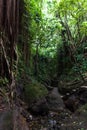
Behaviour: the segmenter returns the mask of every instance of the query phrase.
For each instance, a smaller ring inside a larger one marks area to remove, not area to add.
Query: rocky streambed
[[[30,108],[24,103],[20,100],[19,102],[17,99],[17,103],[14,106],[13,110],[9,109],[7,105],[5,106],[4,107],[3,103],[0,103],[2,107],[1,106],[0,117],[0,130],[38,130],[87,130],[87,117],[86,92],[86,87],[84,88],[83,86],[79,91],[74,93],[71,95],[65,100],[65,96],[64,99],[64,101],[61,97],[60,93],[59,93],[57,88],[56,87],[44,98],[39,99],[38,101],[33,103]],[[72,104],[70,107],[72,108],[73,106],[78,105],[79,105],[77,109],[75,106],[74,112],[70,111],[66,105],[66,101],[65,103],[66,100],[69,105]],[[78,103],[76,104],[75,103],[78,99]],[[3,99],[4,98],[0,99],[2,101]],[[72,102],[73,100],[73,104]]]
[[[74,96],[74,92],[71,96],[68,97],[66,101],[67,101],[68,105],[70,105],[72,111],[74,108],[74,112],[70,111],[67,106],[65,100],[63,101],[61,97],[60,93],[59,93],[57,88],[54,88],[47,96],[45,99],[43,98],[39,100],[37,101],[39,102],[34,103],[30,109],[31,114],[27,115],[27,111],[25,115],[23,111],[22,114],[23,116],[23,113],[28,123],[29,130],[87,130],[87,112],[86,107],[80,107],[84,104],[79,104],[83,102],[81,101],[82,97],[81,95],[82,95],[86,95],[84,93],[85,91],[86,94],[86,90],[84,91],[81,89],[76,95],[76,91]],[[81,94],[79,99],[78,97],[78,95]],[[85,101],[85,99],[86,97],[83,96]],[[76,106],[78,105],[79,105],[77,109]],[[77,99],[78,101],[76,105],[76,103]],[[82,94],[82,90],[83,92],[83,94]]]

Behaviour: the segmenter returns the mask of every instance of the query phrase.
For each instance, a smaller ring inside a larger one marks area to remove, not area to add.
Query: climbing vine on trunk
[[[16,47],[18,33],[18,29],[19,13],[19,0],[0,0],[0,77],[6,78],[5,77],[9,80],[10,85],[11,84],[14,76],[13,77],[14,73],[13,75],[14,70],[16,67],[17,58]]]

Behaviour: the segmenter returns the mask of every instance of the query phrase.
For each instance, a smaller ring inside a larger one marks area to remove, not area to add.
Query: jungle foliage
[[[87,28],[87,7],[86,9],[87,4],[85,0],[77,0],[79,1],[71,0],[67,0],[67,2],[63,0],[59,0],[61,1],[59,2],[56,0],[51,1],[49,0],[37,1],[33,0],[29,1],[30,0],[25,0],[23,5],[24,11],[22,12],[21,25],[20,37],[19,43],[21,40],[22,44],[19,45],[19,49],[21,48],[20,54],[21,58],[21,60],[19,60],[19,72],[21,72],[20,70],[24,71],[25,72],[34,77],[41,82],[45,82],[47,84],[51,85],[60,80],[65,78],[66,80],[70,80],[74,79],[74,76],[77,80],[82,79],[80,80],[85,80],[86,73],[87,67],[87,55],[86,57],[87,51],[87,32],[86,34]]]
[[[0,25],[1,28],[0,33],[0,84],[7,84],[7,82],[13,82],[16,76],[18,81],[22,77],[26,77],[26,75],[32,77],[45,85],[56,86],[58,86],[58,83],[62,80],[70,81],[73,80],[80,80],[84,81],[87,75],[87,19],[87,4],[86,0],[65,0],[67,1],[62,0],[58,1],[59,0],[22,0],[17,2],[16,0],[15,1],[10,3],[10,0],[8,1],[0,2],[0,17],[1,15]],[[4,10],[3,15],[2,12],[3,8]],[[4,25],[3,21],[5,21]]]

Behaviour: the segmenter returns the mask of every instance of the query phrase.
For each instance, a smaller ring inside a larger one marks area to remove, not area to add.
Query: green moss
[[[24,98],[26,102],[30,103],[38,99],[39,98],[44,97],[42,96],[46,96],[47,92],[47,90],[45,86],[40,83],[37,82],[37,81],[33,81],[30,83],[26,83],[25,85],[25,89]]]
[[[86,113],[84,114],[87,115],[87,104],[84,105],[78,109],[78,112],[82,113]]]

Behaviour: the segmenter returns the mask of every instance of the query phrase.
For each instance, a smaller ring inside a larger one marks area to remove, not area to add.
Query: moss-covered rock
[[[21,79],[24,80],[20,82],[23,84],[23,91],[21,95],[22,95],[22,98],[25,102],[30,103],[31,103],[38,100],[39,99],[46,96],[48,92],[45,86],[38,82],[39,81],[33,80],[28,80],[27,78],[25,79]]]

